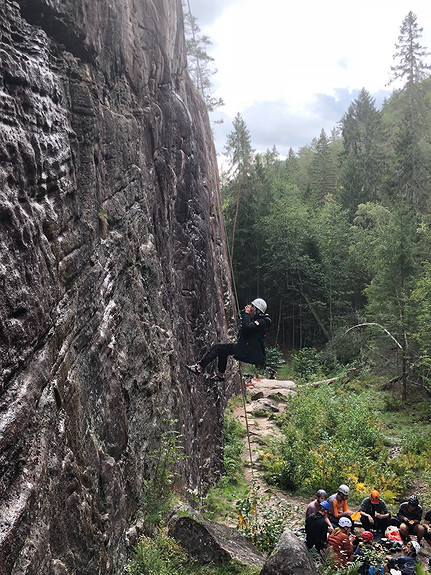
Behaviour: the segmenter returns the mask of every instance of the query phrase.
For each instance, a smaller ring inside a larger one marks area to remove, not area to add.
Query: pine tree
[[[382,151],[383,133],[381,114],[375,107],[375,101],[366,90],[362,89],[357,99],[354,100],[341,120],[341,127],[343,142],[343,151],[341,155],[342,172],[341,177],[341,200],[345,208],[349,209],[352,218],[359,204],[377,200],[383,171],[383,155]]]
[[[250,133],[240,113],[237,113],[233,121],[233,129],[228,135],[225,147],[225,151],[231,162],[231,172],[234,174],[239,174],[244,175],[251,163],[253,156],[253,152]]]
[[[331,153],[330,140],[322,128],[319,138],[314,140],[312,144],[314,152],[310,167],[310,183],[312,191],[312,197],[316,204],[322,205],[326,196],[335,191],[337,178],[336,177],[336,169],[335,160]]]
[[[391,68],[394,74],[392,78],[406,80],[403,88],[394,100],[397,105],[401,120],[395,142],[396,164],[392,179],[391,200],[400,193],[406,198],[417,214],[421,213],[429,199],[429,180],[431,172],[430,157],[431,149],[428,134],[428,113],[424,96],[426,85],[424,79],[428,77],[431,67],[422,59],[429,54],[419,41],[423,29],[418,27],[415,14],[409,12],[402,24],[394,58],[399,62]]]
[[[416,84],[429,75],[428,72],[431,68],[431,66],[424,62],[424,58],[430,54],[420,43],[420,39],[424,28],[419,28],[417,22],[417,17],[411,10],[404,19],[401,26],[397,44],[395,46],[397,50],[394,55],[394,59],[399,61],[396,65],[391,67],[392,75],[391,82],[400,79],[405,80],[407,85],[411,85]]]
[[[187,10],[184,10],[184,22],[185,28],[188,71],[194,84],[203,98],[209,112],[215,111],[213,110],[224,105],[223,99],[213,97],[213,91],[212,76],[218,72],[214,67],[214,59],[208,54],[207,50],[212,44],[209,37],[201,34],[201,30],[197,23],[197,19],[193,16],[190,10],[190,6],[187,0]]]

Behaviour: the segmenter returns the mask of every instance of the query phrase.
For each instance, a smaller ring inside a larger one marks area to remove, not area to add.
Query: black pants
[[[386,530],[390,522],[391,518],[392,517],[381,519],[374,517],[374,524],[371,524],[368,517],[361,516],[360,520],[362,525],[366,531],[375,530],[380,532],[385,533]]]
[[[204,370],[207,365],[213,361],[218,357],[218,368],[217,368],[220,373],[225,373],[227,364],[228,357],[235,354],[237,350],[237,344],[230,343],[222,344],[221,343],[213,345],[198,363]]]

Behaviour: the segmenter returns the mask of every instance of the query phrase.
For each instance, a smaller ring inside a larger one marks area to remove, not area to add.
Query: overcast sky
[[[232,132],[232,121],[239,111],[250,131],[253,147],[261,153],[275,145],[281,155],[286,155],[290,146],[296,151],[320,135],[322,128],[329,135],[363,87],[372,94],[378,107],[395,86],[387,86],[402,22],[410,10],[416,14],[419,27],[423,28],[421,44],[431,50],[431,0],[363,0],[359,2],[343,0],[209,0],[188,0],[202,33],[208,35],[213,44],[207,51],[214,59],[218,72],[213,78],[214,96],[223,98],[225,105],[210,116],[213,120],[224,119],[223,125],[212,124],[218,153],[223,153],[227,133]]]

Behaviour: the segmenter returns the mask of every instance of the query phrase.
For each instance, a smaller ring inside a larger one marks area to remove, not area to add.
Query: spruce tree
[[[398,109],[401,120],[394,144],[396,159],[389,193],[393,202],[400,193],[408,201],[418,215],[423,212],[429,201],[429,182],[431,174],[431,166],[430,162],[431,148],[428,134],[429,114],[424,97],[426,85],[425,78],[429,77],[430,66],[423,59],[430,54],[420,43],[421,34],[423,29],[418,27],[416,15],[409,11],[402,24],[394,58],[397,63],[391,68],[393,73],[393,80],[400,79],[405,81],[404,86],[400,92],[393,100]]]
[[[381,118],[381,112],[376,109],[374,100],[369,93],[363,88],[358,97],[351,104],[341,120],[341,128],[343,143],[343,151],[341,155],[341,163],[342,167],[341,178],[342,189],[340,195],[343,206],[349,210],[351,217],[353,217],[359,204],[378,200],[383,168],[383,154],[382,150],[383,136],[383,130]]]
[[[401,26],[397,44],[395,46],[397,50],[392,58],[398,62],[390,68],[393,74],[391,82],[400,79],[404,81],[406,85],[411,85],[416,84],[429,75],[428,72],[431,68],[423,59],[430,54],[420,43],[420,39],[422,35],[423,29],[418,27],[416,15],[410,11],[404,19]]]
[[[208,36],[202,34],[196,18],[191,14],[190,7],[188,0],[186,7],[183,2],[184,10],[184,26],[185,30],[188,71],[195,86],[201,95],[210,113],[217,108],[224,105],[223,99],[213,97],[213,89],[212,76],[218,72],[214,65],[214,59],[206,52],[212,43]]]

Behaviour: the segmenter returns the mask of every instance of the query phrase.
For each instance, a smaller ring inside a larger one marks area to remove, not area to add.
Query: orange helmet
[[[370,494],[371,503],[378,504],[380,501],[380,493],[376,490],[372,490]]]

